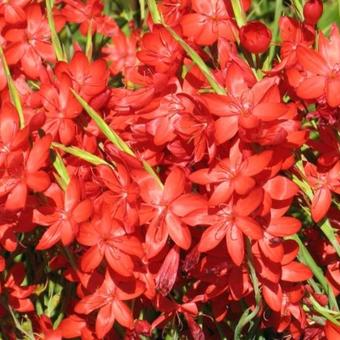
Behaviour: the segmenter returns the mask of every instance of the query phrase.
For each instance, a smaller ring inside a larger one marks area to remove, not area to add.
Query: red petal
[[[226,233],[226,228],[219,226],[217,226],[213,225],[205,230],[202,235],[198,248],[199,252],[206,252],[216,247],[221,241],[224,237]]]
[[[80,189],[80,185],[79,180],[75,177],[73,176],[70,180],[70,181],[66,189],[64,203],[64,207],[65,211],[72,211],[80,201],[80,193],[81,195]]]
[[[231,196],[233,192],[233,186],[231,182],[227,180],[216,186],[209,200],[209,205],[214,206],[225,202],[228,201]]]
[[[6,201],[5,205],[5,209],[7,210],[11,210],[12,211],[24,208],[26,204],[27,192],[27,188],[26,184],[21,182],[16,185],[9,194]]]
[[[257,105],[256,105],[252,112],[254,116],[255,116],[263,121],[271,121],[281,117],[282,116],[288,111],[288,107],[286,105],[279,103],[261,103]]]
[[[88,220],[92,213],[92,209],[93,207],[92,202],[88,199],[86,199],[78,204],[75,208],[72,213],[72,218],[78,223],[84,222],[87,220]]]
[[[115,301],[112,304],[112,309],[118,323],[125,327],[129,329],[131,329],[133,325],[133,317],[131,311],[126,305],[126,304],[121,301],[117,300],[113,300]]]
[[[239,266],[242,264],[244,257],[244,241],[242,232],[239,230],[237,226],[233,224],[229,229],[226,234],[226,240],[228,252],[232,260],[235,264],[235,265]]]
[[[322,188],[316,191],[312,201],[312,205],[311,209],[312,217],[315,222],[319,222],[326,214],[330,207],[331,203],[331,198],[332,198],[330,190],[326,187],[322,187]]]
[[[33,173],[28,173],[26,177],[26,182],[29,187],[34,191],[37,192],[41,192],[47,189],[50,184],[50,180],[49,176],[46,172],[42,171],[38,171]]]
[[[165,182],[163,196],[163,200],[166,202],[170,202],[177,198],[178,197],[183,193],[185,184],[185,176],[184,171],[177,167],[170,172]]]
[[[32,149],[29,155],[26,166],[27,171],[31,173],[38,171],[39,169],[45,165],[45,163],[49,156],[49,150],[52,139],[51,135],[47,135],[42,138],[37,140],[34,144]]]
[[[260,239],[263,237],[263,231],[261,227],[255,220],[250,217],[244,216],[246,217],[237,217],[236,220],[236,224],[245,235],[255,240]]]
[[[332,107],[336,107],[340,105],[339,91],[340,85],[340,78],[331,78],[327,80],[326,93],[327,103]]]
[[[299,189],[293,182],[286,178],[282,176],[277,176],[267,181],[267,182],[264,186],[264,188],[270,195],[273,199],[280,200],[285,200],[295,196],[299,190]]]
[[[282,217],[274,219],[273,219],[270,224],[266,229],[266,231],[274,236],[283,237],[292,235],[296,233],[300,230],[301,226],[301,222],[297,219],[292,217]]]
[[[36,247],[37,250],[43,250],[48,249],[50,248],[60,240],[61,236],[61,224],[60,222],[56,222],[51,226],[45,232],[39,241],[38,245]]]
[[[315,75],[326,75],[329,71],[329,69],[325,61],[320,55],[319,53],[313,50],[307,48],[301,45],[299,45],[297,49],[297,57],[299,62],[303,67],[305,70],[310,72]]]
[[[103,254],[101,250],[96,246],[93,246],[85,252],[85,253],[81,258],[81,270],[85,272],[89,272],[92,271],[97,268],[100,264],[103,258]]]
[[[266,302],[271,309],[276,312],[281,312],[282,302],[282,296],[283,298],[281,286],[277,283],[273,283],[268,281],[264,285],[263,283],[262,290],[263,296]]]
[[[303,99],[314,99],[318,98],[324,94],[326,83],[326,78],[323,76],[315,76],[303,80],[299,85],[296,90],[298,96]]]
[[[174,215],[172,213],[168,213],[166,216],[166,224],[168,229],[169,235],[174,242],[181,248],[183,249],[187,249],[190,247],[191,243],[191,234],[188,227],[182,224],[178,218]]]
[[[202,196],[194,194],[184,194],[175,200],[171,205],[171,210],[178,216],[185,216],[195,211],[196,210],[200,210],[207,209],[207,202]]]
[[[229,117],[221,117],[215,121],[215,135],[216,143],[218,144],[222,144],[234,137],[238,131],[238,117],[236,116],[231,116]]]
[[[100,308],[100,309],[97,315],[95,327],[96,331],[96,333],[99,339],[103,339],[108,332],[112,329],[115,319],[115,315],[113,311],[112,305],[113,304],[109,303]]]
[[[281,279],[284,281],[293,282],[299,282],[304,281],[311,278],[313,275],[310,269],[305,265],[301,263],[294,261],[282,267],[282,275]]]

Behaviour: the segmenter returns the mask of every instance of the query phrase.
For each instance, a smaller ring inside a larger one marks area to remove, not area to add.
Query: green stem
[[[235,18],[238,26],[241,27],[245,25],[246,21],[246,16],[241,3],[240,0],[231,0],[232,7],[234,12]]]
[[[16,88],[9,69],[3,50],[1,46],[0,47],[0,57],[4,71],[7,82],[8,88],[9,88],[10,98],[12,103],[15,107],[17,111],[19,119],[20,128],[24,128],[25,124],[22,106],[20,98],[19,93]]]
[[[22,327],[20,323],[17,319],[14,312],[13,313],[12,307],[8,305],[8,309],[11,315],[14,322],[16,328],[30,340],[34,340],[35,339],[34,335],[29,333]]]
[[[52,45],[53,47],[58,61],[66,61],[60,41],[57,33],[53,16],[53,9],[54,1],[52,0],[45,0],[46,6],[46,10],[48,22],[51,33],[51,37]]]
[[[94,121],[102,132],[118,149],[135,158],[139,158],[137,156],[124,140],[122,140],[118,134],[110,128],[110,127],[98,113],[78,94],[72,89],[71,90],[75,97],[82,106],[87,113]],[[154,178],[161,187],[164,187],[158,175],[155,171],[146,161],[142,160],[142,165],[143,163],[144,168],[150,175],[154,177]]]
[[[268,57],[267,58],[265,62],[264,69],[269,69],[273,60],[277,41],[278,40],[279,20],[281,16],[282,12],[282,0],[277,0],[275,4],[275,11],[274,20],[272,24],[273,42],[270,48]]]
[[[298,235],[294,235],[289,238],[297,242],[299,246],[299,253],[298,257],[300,261],[308,266],[311,270],[313,274],[319,282],[327,295],[329,300],[330,307],[338,311],[338,307],[337,302],[332,289],[329,285],[327,281],[321,268],[317,264],[301,240]]]
[[[173,29],[164,22],[159,11],[155,0],[148,0],[147,2],[154,24],[162,24],[165,29],[170,33],[173,38],[184,50],[201,71],[207,80],[210,85],[216,93],[222,95],[226,93],[225,89],[217,82],[213,74],[210,69],[196,51],[187,44]]]
[[[297,12],[297,14],[301,21],[305,20],[304,19],[303,11],[303,7],[300,1],[301,0],[292,0],[292,2]]]
[[[249,270],[250,276],[254,290],[256,306],[252,311],[250,307],[245,310],[240,319],[235,329],[234,336],[234,340],[238,340],[241,338],[241,334],[244,327],[254,319],[258,313],[260,309],[261,299],[261,295],[259,287],[259,282],[257,278],[255,269],[253,265],[253,261],[252,257],[250,241],[247,239],[247,263]]]

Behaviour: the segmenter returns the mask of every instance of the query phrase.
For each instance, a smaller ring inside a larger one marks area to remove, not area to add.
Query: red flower
[[[306,23],[310,25],[314,25],[317,23],[323,12],[323,4],[322,0],[308,0],[305,4],[303,9],[303,13],[304,17]]]
[[[65,78],[60,82],[58,82],[55,87],[51,84],[43,84],[40,90],[40,94],[43,105],[45,109],[45,114],[47,118],[43,128],[46,132],[51,134],[54,139],[60,140],[60,142],[66,145],[70,144],[74,140],[77,129],[77,124],[72,120],[75,118],[82,112],[82,107],[70,91],[70,82]]]
[[[306,100],[324,98],[329,106],[336,107],[340,105],[340,100],[337,93],[340,82],[340,72],[339,68],[340,60],[340,54],[339,50],[340,42],[340,35],[337,27],[333,25],[329,41],[322,33],[320,33],[318,45],[319,45],[319,52],[309,49],[304,46],[298,46],[297,53],[298,61],[305,72],[305,74],[297,74],[292,72],[288,75],[292,84],[296,84],[296,92],[299,97]]]
[[[318,172],[317,167],[310,163],[305,164],[305,170],[308,181],[314,191],[314,195],[312,201],[311,213],[314,221],[318,222],[325,216],[331,205],[332,196],[331,191],[340,194],[340,181],[339,177],[340,171],[340,160],[327,172]]]
[[[46,164],[49,154],[49,150],[52,138],[48,135],[40,139],[36,140],[31,150],[24,153],[18,150],[9,154],[6,161],[7,167],[4,174],[0,179],[0,197],[7,196],[5,207],[6,209],[14,211],[25,207],[28,189],[30,189],[36,192],[42,192],[47,189],[50,183],[49,175],[45,171],[41,170]]]
[[[254,218],[248,216],[260,205],[262,198],[262,192],[259,188],[251,192],[247,197],[238,199],[235,203],[231,200],[228,204],[222,204],[214,210],[212,215],[206,217],[202,222],[210,226],[203,232],[198,249],[200,252],[204,252],[214,249],[225,237],[228,253],[231,258],[236,265],[240,266],[244,258],[244,235],[255,240],[261,239],[263,236],[263,230]]]
[[[7,62],[11,65],[14,65],[20,62],[23,70],[26,75],[34,79],[38,77],[41,68],[44,61],[53,62],[55,61],[54,51],[50,41],[50,31],[48,23],[42,13],[40,5],[36,4],[32,4],[26,8],[27,24],[26,29],[16,28],[12,28],[7,31],[4,36],[8,43],[5,52]]]
[[[109,62],[110,66],[110,70],[113,75],[116,75],[120,73],[125,74],[129,68],[135,66],[137,63],[136,52],[137,34],[133,34],[130,36],[125,35],[123,32],[119,31],[112,39],[112,43],[105,45],[102,51],[105,55],[105,59]]]
[[[56,66],[55,73],[59,81],[63,82],[65,76],[68,77],[74,90],[87,101],[104,92],[106,89],[109,73],[106,63],[103,59],[98,59],[93,62],[90,62],[83,52],[76,52],[69,63],[63,62],[59,62]]]
[[[29,0],[10,0],[0,4],[0,13],[2,13],[6,22],[10,24],[17,24],[26,20],[25,6],[31,1]]]
[[[248,22],[245,26],[241,27],[240,32],[240,41],[242,45],[247,51],[255,54],[264,53],[268,48],[270,44],[272,37],[271,31],[262,23],[257,21],[251,21],[253,22]]]
[[[81,260],[81,269],[86,272],[92,271],[98,267],[104,258],[105,258],[109,266],[116,272],[123,276],[132,276],[134,271],[134,257],[141,258],[143,257],[144,253],[141,243],[136,236],[127,235],[121,221],[112,218],[109,212],[104,209],[102,216],[93,218],[91,222],[82,224],[77,239],[79,243],[90,247],[82,257]]]
[[[113,280],[108,270],[106,271],[105,278],[101,286],[91,295],[86,296],[76,305],[75,310],[77,313],[84,314],[88,314],[95,310],[99,310],[97,315],[95,328],[98,338],[103,338],[111,329],[115,321],[124,327],[131,329],[133,326],[133,316],[131,311],[127,305],[122,301],[134,299],[143,293],[144,286],[141,282],[137,281],[133,284],[127,285],[130,289],[126,291],[117,285]]]
[[[213,0],[209,1],[201,0],[192,0],[192,8],[195,13],[191,13],[183,16],[181,23],[184,36],[191,38],[199,45],[211,45],[219,38],[225,38],[234,41],[235,37],[236,28],[232,21],[231,17],[229,15],[223,0]]]
[[[51,199],[55,206],[51,204],[45,208],[35,209],[33,219],[35,223],[45,226],[50,226],[41,238],[36,248],[38,250],[42,250],[50,248],[60,240],[61,240],[63,245],[69,245],[74,240],[79,228],[78,224],[87,220],[91,214],[92,210],[92,204],[90,200],[81,200],[81,191],[79,181],[74,177],[72,177],[67,187],[65,194],[62,191],[54,182],[45,193],[46,196]],[[46,211],[46,214],[41,213]]]
[[[206,202],[201,196],[191,193],[183,194],[185,186],[185,176],[182,170],[178,168],[174,168],[168,176],[163,189],[155,182],[153,178],[147,177],[140,183],[142,197],[146,203],[141,210],[141,219],[149,223],[148,229],[146,235],[147,257],[151,258],[159,253],[166,243],[168,236],[182,249],[188,249],[191,244],[191,234],[187,225],[182,222],[182,217],[190,214],[201,214],[206,208]]]
[[[271,159],[272,155],[271,151],[265,151],[259,154],[244,158],[240,150],[239,139],[231,148],[229,158],[224,159],[211,169],[201,169],[191,174],[190,178],[193,182],[205,185],[212,183],[217,184],[209,200],[210,205],[216,205],[228,201],[235,190],[238,195],[245,195],[257,184],[253,177],[261,172],[267,166]]]
[[[180,64],[183,55],[183,51],[182,49],[165,28],[157,26],[153,28],[153,31],[144,35],[141,41],[141,45],[142,51],[137,52],[137,56],[140,61],[155,68],[156,72],[164,73],[168,73],[172,74],[176,72]]]

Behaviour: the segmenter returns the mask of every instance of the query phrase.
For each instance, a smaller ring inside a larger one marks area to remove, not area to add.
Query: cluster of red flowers
[[[0,2],[0,271],[0,330],[4,338],[51,339],[132,339],[182,336],[199,340],[224,338],[275,339],[340,339],[340,317],[337,300],[340,290],[339,200],[340,186],[340,94],[340,33],[335,25],[327,36],[315,27],[323,10],[321,0],[309,0],[296,16],[280,16],[278,47],[271,32],[261,21],[245,21],[252,2],[229,0],[175,0],[149,1],[143,25],[134,17],[127,17],[124,27],[110,15],[116,2],[69,0],[50,1],[9,0]],[[136,16],[144,16],[144,7]]]

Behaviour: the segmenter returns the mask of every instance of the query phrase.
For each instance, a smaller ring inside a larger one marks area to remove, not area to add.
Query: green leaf
[[[225,89],[217,82],[209,67],[205,63],[195,50],[188,45],[173,29],[164,22],[159,11],[155,0],[148,0],[148,7],[150,11],[154,24],[162,24],[168,31],[174,39],[184,50],[193,61],[198,67],[205,77],[210,85],[214,90],[218,94],[222,95],[226,93]]]
[[[246,24],[246,16],[244,11],[240,0],[231,0],[232,7],[234,12],[235,18],[238,26],[241,27]]]
[[[53,141],[52,146],[53,148],[57,148],[76,157],[88,162],[88,163],[92,164],[96,166],[101,165],[106,165],[112,167],[112,165],[101,158],[95,155],[77,147],[73,146],[68,146],[68,147],[58,143],[54,142]]]
[[[61,157],[58,152],[57,153],[54,149],[52,156],[53,156],[53,165],[56,171],[57,171],[57,175],[55,175],[57,181],[61,188],[65,191],[68,184],[70,180],[67,170]]]
[[[87,34],[86,42],[85,53],[89,61],[93,60],[92,59],[93,46],[92,39],[92,21],[90,21],[88,29]]]
[[[53,9],[54,1],[52,0],[45,0],[46,6],[46,10],[48,22],[51,33],[51,37],[52,45],[53,47],[58,61],[66,61],[62,47],[57,33],[53,16]]]
[[[9,69],[3,50],[1,46],[0,47],[0,57],[3,67],[9,90],[11,102],[15,107],[17,111],[19,118],[20,128],[23,128],[25,125],[24,116],[19,94],[16,88]]]
[[[313,274],[319,282],[327,295],[328,295],[330,307],[338,311],[338,307],[337,302],[332,289],[329,285],[327,281],[321,268],[317,264],[314,260],[312,256],[301,240],[298,235],[294,235],[288,238],[292,239],[298,243],[299,247],[299,253],[298,257],[300,261],[308,266],[311,270]]]
[[[87,113],[95,122],[103,134],[120,150],[133,157],[137,158],[136,154],[133,151],[119,136],[119,135],[115,133],[98,113],[79,95],[71,88],[72,93],[82,106]],[[149,174],[153,176],[160,186],[163,186],[157,174],[153,169],[146,161],[142,161],[143,165],[145,169]]]

